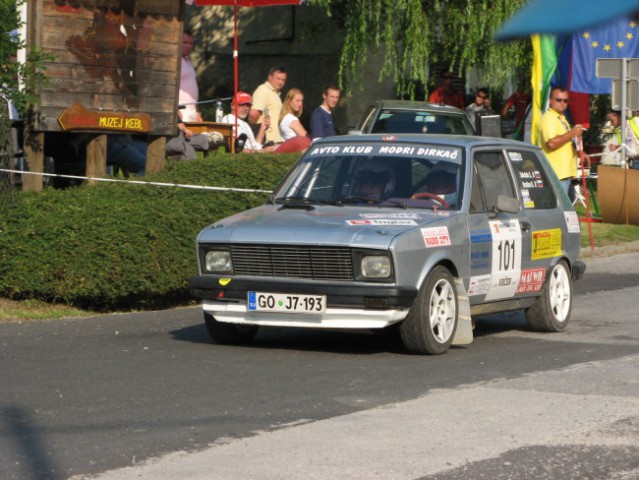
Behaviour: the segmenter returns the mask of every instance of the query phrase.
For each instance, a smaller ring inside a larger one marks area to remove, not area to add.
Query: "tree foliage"
[[[340,59],[339,79],[343,87],[351,89],[360,83],[362,69],[372,53],[379,52],[383,54],[383,65],[379,78],[390,77],[395,81],[400,95],[412,95],[416,83],[428,84],[430,66],[438,62],[448,63],[454,70],[464,71],[472,67],[480,67],[485,82],[495,86],[502,85],[506,80],[530,65],[531,52],[529,44],[526,40],[499,44],[493,40],[494,32],[527,0],[309,0],[310,4],[325,6],[331,17],[343,27],[345,37]]]
[[[52,60],[52,56],[43,52],[38,48],[31,45],[27,52],[26,62],[22,63],[15,62],[17,53],[20,49],[26,48],[26,44],[17,34],[17,30],[21,25],[19,14],[19,7],[26,3],[26,0],[0,0],[0,7],[0,95],[10,99],[21,113],[25,113],[29,105],[37,102],[37,88],[41,85],[45,85],[48,81],[43,66],[44,62]],[[19,82],[22,87],[18,88]]]

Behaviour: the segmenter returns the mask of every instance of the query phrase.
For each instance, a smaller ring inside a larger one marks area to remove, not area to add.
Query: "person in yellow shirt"
[[[577,170],[578,162],[576,144],[577,139],[582,136],[585,129],[581,124],[571,127],[564,114],[568,107],[569,97],[568,91],[561,87],[553,87],[550,93],[549,107],[542,116],[537,126],[538,131],[537,139],[538,145],[542,148],[568,196],[574,201],[574,190],[572,186],[572,179],[577,177]]]

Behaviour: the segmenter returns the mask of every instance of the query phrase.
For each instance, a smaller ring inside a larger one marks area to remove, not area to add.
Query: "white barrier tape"
[[[201,186],[184,184],[141,181],[106,178],[93,177],[69,175],[44,173],[40,172],[32,172],[19,170],[5,169],[0,169],[0,172],[36,175],[51,177],[99,181],[105,182],[134,184],[155,186],[174,187],[220,191],[231,192],[254,193],[262,193],[269,194],[273,192],[271,190],[249,189],[222,187]]]

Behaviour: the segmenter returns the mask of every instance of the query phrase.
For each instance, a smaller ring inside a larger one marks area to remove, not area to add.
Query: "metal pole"
[[[628,115],[627,114],[627,64],[629,59],[624,57],[622,60],[621,69],[622,67],[621,78],[621,129],[622,141],[621,146],[625,145],[626,138],[625,135]],[[621,166],[625,169],[626,161],[626,149],[621,147]]]

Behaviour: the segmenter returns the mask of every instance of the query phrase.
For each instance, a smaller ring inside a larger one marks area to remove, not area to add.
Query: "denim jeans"
[[[131,135],[125,134],[110,134],[107,140],[107,157],[106,161],[107,165],[116,165],[126,171],[138,176],[144,175],[145,171],[147,144],[146,141],[134,139]]]

